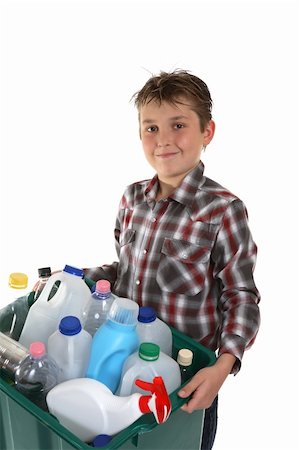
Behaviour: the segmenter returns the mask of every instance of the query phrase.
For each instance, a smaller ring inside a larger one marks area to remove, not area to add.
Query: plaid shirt
[[[116,295],[134,300],[141,306],[153,306],[161,319],[214,351],[218,349],[218,354],[230,353],[238,358],[233,371],[237,373],[245,349],[251,346],[258,331],[260,318],[258,304],[260,297],[253,279],[253,272],[256,256],[256,246],[252,239],[248,226],[246,209],[241,200],[218,184],[203,175],[204,166],[201,161],[198,166],[187,175],[179,187],[166,199],[155,202],[158,189],[158,178],[134,183],[127,188],[121,200],[115,228],[116,247],[119,261],[99,268],[85,269],[85,275],[93,279],[107,278],[114,284],[113,290]]]

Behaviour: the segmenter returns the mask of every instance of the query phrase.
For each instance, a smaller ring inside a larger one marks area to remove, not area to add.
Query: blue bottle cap
[[[67,265],[66,264],[63,270],[64,271],[70,274],[78,276],[82,278],[84,277],[84,273],[82,269],[77,268],[73,266]]]
[[[157,317],[154,308],[150,307],[140,307],[139,309],[138,320],[139,322],[144,323],[148,323],[153,322],[156,318]]]
[[[65,316],[60,322],[59,326],[59,330],[62,334],[70,336],[78,334],[81,330],[82,328],[80,320],[77,317],[73,316]]]
[[[106,446],[111,440],[112,438],[113,437],[105,434],[101,434],[96,436],[92,443],[92,446],[98,448]]]

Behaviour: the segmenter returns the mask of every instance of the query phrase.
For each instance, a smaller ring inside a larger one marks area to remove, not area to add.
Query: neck
[[[159,180],[159,188],[156,197],[156,201],[169,197],[176,188],[180,183],[178,185],[174,185],[166,183],[163,181]]]
[[[174,176],[170,178],[162,179],[162,178],[158,176],[159,182],[159,189],[156,197],[156,201],[158,201],[161,199],[169,197],[177,187],[179,187],[186,176],[199,164],[200,160],[197,163],[187,171],[176,176]]]

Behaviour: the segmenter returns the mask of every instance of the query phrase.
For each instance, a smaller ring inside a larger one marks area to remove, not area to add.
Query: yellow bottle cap
[[[9,286],[12,288],[18,289],[22,289],[27,288],[28,282],[28,277],[25,273],[15,272],[16,273],[11,273],[9,277]]]

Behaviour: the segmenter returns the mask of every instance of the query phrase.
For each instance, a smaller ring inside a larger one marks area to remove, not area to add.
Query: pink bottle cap
[[[41,358],[45,353],[45,346],[43,342],[34,342],[30,344],[29,350],[31,355],[35,358]]]
[[[96,284],[96,291],[102,293],[106,293],[110,292],[111,288],[111,285],[109,281],[104,279],[100,280],[98,280]]]

